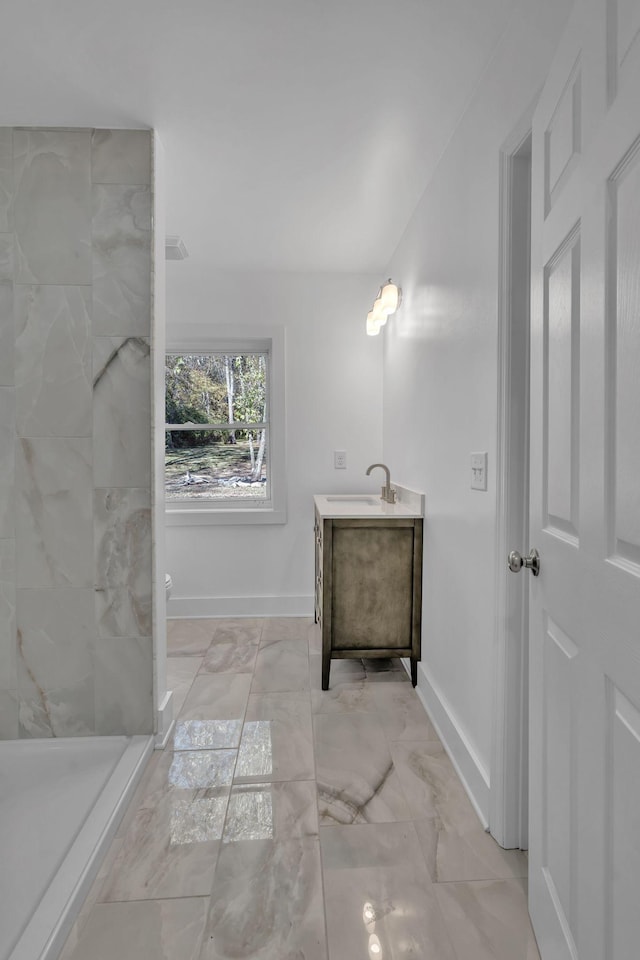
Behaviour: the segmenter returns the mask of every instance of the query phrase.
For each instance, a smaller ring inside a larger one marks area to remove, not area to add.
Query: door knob
[[[531,569],[533,576],[538,576],[540,569],[540,559],[538,551],[532,547],[528,557],[523,558],[519,552],[514,550],[509,553],[508,560],[508,567],[513,572],[518,572],[523,567]]]

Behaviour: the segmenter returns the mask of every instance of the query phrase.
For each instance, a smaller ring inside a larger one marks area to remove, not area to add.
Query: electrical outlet
[[[485,491],[487,490],[487,452],[471,453],[471,489]]]
[[[334,469],[346,469],[347,464],[346,461],[346,451],[342,450],[334,450]]]

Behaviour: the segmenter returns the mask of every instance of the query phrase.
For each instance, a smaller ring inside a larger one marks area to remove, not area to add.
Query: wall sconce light
[[[367,314],[366,331],[368,335],[373,336],[378,335],[382,326],[386,324],[389,315],[396,312],[401,302],[402,296],[401,288],[397,285],[390,278],[379,290],[371,311]]]

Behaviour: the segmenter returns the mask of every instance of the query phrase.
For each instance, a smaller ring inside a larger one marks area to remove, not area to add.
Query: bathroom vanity
[[[423,496],[398,488],[398,502],[387,503],[374,495],[318,495],[314,496],[315,518],[315,618],[322,630],[322,690],[329,688],[331,658],[356,658],[405,657],[411,659],[411,677],[414,687],[417,681],[417,663],[420,658],[422,589]]]

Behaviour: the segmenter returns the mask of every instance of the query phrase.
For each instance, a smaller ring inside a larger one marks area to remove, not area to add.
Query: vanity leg
[[[415,658],[411,658],[411,680],[413,687],[417,687],[417,661]]]
[[[331,660],[330,655],[323,653],[322,658],[322,690],[325,691],[329,689],[329,682],[330,666]]]

